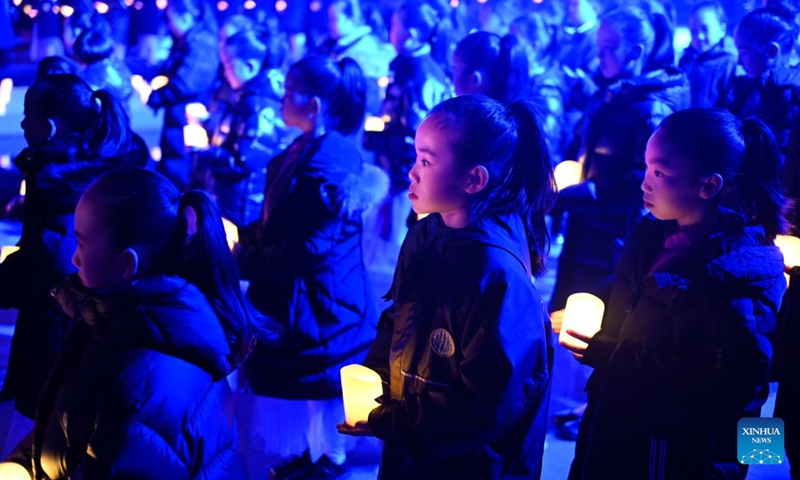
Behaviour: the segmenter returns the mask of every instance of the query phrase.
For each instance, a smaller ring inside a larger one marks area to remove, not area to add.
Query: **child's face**
[[[317,113],[313,106],[311,101],[312,97],[306,93],[299,74],[295,70],[290,70],[285,81],[285,92],[281,102],[281,111],[284,121],[287,126],[294,126],[300,128],[305,134],[313,129]]]
[[[473,71],[469,70],[461,58],[462,52],[456,51],[452,58],[451,65],[453,86],[456,95],[480,94],[480,84],[474,80]]]
[[[661,133],[657,132],[650,138],[645,151],[646,172],[642,185],[644,205],[655,217],[661,220],[677,220],[679,225],[685,225],[693,223],[693,219],[698,219],[706,205],[706,200],[701,196],[702,186],[701,176],[694,165],[676,155],[674,150]]]
[[[629,69],[631,64],[630,53],[631,55],[631,49],[624,40],[608,22],[601,22],[597,32],[598,54],[598,58],[600,62],[600,69],[603,76],[609,79],[615,78]]]
[[[233,89],[237,90],[257,75],[258,71],[251,63],[236,57],[232,49],[223,47],[220,52],[220,57],[225,78]]]
[[[348,17],[345,11],[345,2],[333,2],[328,9],[328,25],[329,33],[332,38],[337,39],[346,36],[354,31],[358,27],[352,18]]]
[[[770,58],[767,54],[766,48],[754,40],[748,34],[737,29],[734,36],[734,40],[738,51],[738,57],[739,61],[749,78],[758,78],[768,69]]]
[[[466,209],[468,196],[464,189],[465,173],[458,165],[450,150],[446,132],[441,130],[436,117],[432,116],[424,120],[418,129],[415,137],[416,161],[409,174],[411,182],[409,188],[409,197],[412,203],[412,207],[416,213],[439,213],[446,217],[451,214],[458,214]]]
[[[699,52],[706,52],[719,43],[725,37],[725,25],[721,23],[718,14],[711,8],[701,8],[689,17],[689,27],[692,39],[691,46]]]
[[[50,120],[41,112],[42,109],[26,94],[24,105],[24,116],[21,124],[28,147],[37,148],[43,146],[49,139],[53,133],[53,127]]]
[[[82,198],[76,207],[74,223],[78,244],[72,259],[73,264],[78,268],[78,274],[84,286],[88,288],[105,288],[113,286],[124,281],[124,253],[113,246],[110,234],[102,223],[103,213],[96,205],[94,201]]]

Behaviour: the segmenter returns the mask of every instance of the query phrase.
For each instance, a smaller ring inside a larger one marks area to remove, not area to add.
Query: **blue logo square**
[[[738,438],[738,458],[740,463],[748,465],[775,465],[782,464],[785,460],[784,437],[784,421],[779,418],[767,418],[749,417],[740,419],[737,432]]]

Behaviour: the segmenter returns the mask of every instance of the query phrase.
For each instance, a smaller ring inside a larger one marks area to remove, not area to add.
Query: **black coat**
[[[733,93],[733,84],[738,58],[738,54],[732,39],[726,36],[721,42],[705,52],[700,53],[692,47],[686,48],[678,66],[686,72],[691,86],[691,107],[704,107],[723,108],[730,103]]]
[[[128,166],[135,159],[123,157],[95,160],[82,159],[77,147],[79,138],[70,136],[38,149],[25,148],[14,161],[26,180],[26,193],[23,217],[23,229],[18,252],[11,254],[0,266],[0,308],[11,308],[19,310],[9,358],[9,366],[2,392],[2,400],[15,400],[15,407],[25,416],[33,418],[38,397],[46,379],[58,355],[67,319],[49,294],[51,289],[66,279],[67,275],[75,271],[71,260],[77,243],[73,226],[74,211],[81,194],[89,184],[103,174],[117,167]]]
[[[737,461],[735,426],[741,417],[757,416],[767,396],[772,347],[767,337],[775,330],[777,313],[786,287],[781,253],[760,227],[744,227],[743,218],[724,210],[718,232],[696,243],[684,256],[652,274],[648,273],[668,234],[675,229],[674,222],[661,222],[647,215],[627,241],[620,260],[600,331],[592,339],[582,360],[595,369],[587,385],[589,405],[583,418],[570,478],[647,478],[648,469],[665,469],[668,478],[744,478]]]
[[[378,335],[364,364],[380,373],[388,388],[381,405],[371,412],[368,423],[374,435],[384,441],[380,479],[452,479],[539,478],[546,430],[552,357],[550,322],[531,279],[529,255],[520,218],[486,220],[462,229],[447,228],[437,213],[413,225],[404,241],[389,296],[392,304],[381,316]]]
[[[363,166],[361,156],[353,142],[336,132],[330,132],[311,141],[300,154],[297,167],[264,226],[257,222],[241,230],[239,257],[243,277],[251,281],[247,294],[254,308],[283,325],[283,336],[273,345],[259,344],[244,366],[251,391],[262,396],[299,399],[326,399],[341,395],[339,368],[362,360],[374,335],[377,318],[362,253],[362,228],[361,211],[384,196],[388,181],[378,168]],[[270,171],[282,161],[277,157],[269,163],[268,182],[271,177]]]
[[[198,288],[181,278],[159,276],[142,279],[110,292],[100,293],[68,287],[54,291],[54,296],[75,321],[63,353],[51,376],[39,407],[34,437],[34,463],[52,480],[74,478],[93,480],[122,478],[219,479],[244,478],[244,464],[239,455],[232,395],[226,377],[235,367],[236,344],[231,345],[226,330],[211,305]]]

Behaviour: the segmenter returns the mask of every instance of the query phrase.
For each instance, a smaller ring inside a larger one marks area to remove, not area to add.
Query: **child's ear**
[[[629,61],[635,61],[640,59],[644,54],[645,50],[645,46],[642,44],[636,44],[631,47],[627,57]]]
[[[701,198],[705,199],[709,199],[717,195],[721,190],[724,184],[723,178],[718,174],[714,173],[703,178],[701,186],[701,190],[700,194]]]
[[[322,104],[320,97],[316,96],[311,96],[308,104],[310,113],[314,116],[318,115],[321,112]]]
[[[139,261],[137,252],[132,248],[127,248],[123,253],[123,277],[126,281],[131,279],[138,273]]]
[[[777,58],[781,54],[781,49],[780,45],[776,42],[770,42],[766,47],[765,51],[767,56],[771,59]]]
[[[469,78],[472,85],[474,89],[474,91],[478,91],[483,82],[483,76],[481,72],[476,70],[471,72]]]
[[[57,135],[58,129],[56,121],[50,118],[47,118],[50,128],[50,132],[48,138],[48,140],[53,138]]]
[[[261,65],[259,61],[255,59],[250,59],[252,60],[248,60],[247,65],[250,72],[251,73],[256,74],[260,71]]]
[[[487,169],[482,165],[478,165],[471,168],[467,173],[467,180],[465,188],[465,192],[471,194],[479,193],[486,188],[489,180],[489,174]]]

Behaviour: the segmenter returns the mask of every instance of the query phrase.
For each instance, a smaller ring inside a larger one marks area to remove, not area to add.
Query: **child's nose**
[[[417,164],[416,166],[416,162],[412,167],[408,174],[408,177],[412,182],[417,183],[419,179],[419,178],[416,172]]]

